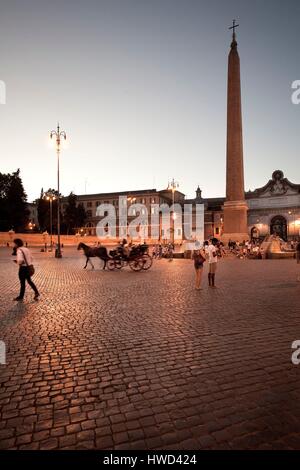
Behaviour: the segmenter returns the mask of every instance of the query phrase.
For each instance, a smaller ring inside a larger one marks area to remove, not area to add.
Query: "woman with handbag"
[[[13,261],[19,265],[20,293],[18,297],[14,298],[15,301],[22,301],[24,297],[25,291],[25,286],[26,280],[30,286],[33,290],[35,294],[34,296],[34,300],[38,300],[40,294],[39,293],[37,288],[30,277],[34,274],[34,270],[31,253],[28,248],[24,247],[23,241],[20,239],[14,239],[14,251],[17,255],[17,259]]]
[[[196,290],[201,290],[201,284],[203,271],[203,267],[205,260],[206,262],[205,254],[204,250],[199,249],[195,249],[193,253],[193,257],[195,271],[196,275],[195,286]]]

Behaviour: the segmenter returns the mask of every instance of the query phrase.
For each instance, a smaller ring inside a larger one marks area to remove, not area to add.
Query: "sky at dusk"
[[[0,0],[0,79],[6,83],[7,90],[6,105],[0,105],[1,161],[0,172],[12,172],[19,167],[29,201],[39,196],[41,188],[56,187],[56,150],[50,145],[49,134],[59,121],[69,137],[61,156],[61,192],[66,196],[71,190],[78,194],[152,188],[163,189],[173,177],[179,182],[181,191],[191,198],[199,183],[205,197],[223,196],[225,192],[227,61],[231,39],[230,26],[234,17],[238,20],[237,38],[241,65],[244,142],[245,190],[265,185],[274,170],[281,169],[292,182],[300,183],[300,105],[293,105],[291,99],[291,83],[300,79],[300,0],[209,0],[71,0]]]

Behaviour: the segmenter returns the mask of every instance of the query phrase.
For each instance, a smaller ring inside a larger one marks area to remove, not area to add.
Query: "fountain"
[[[287,243],[276,234],[272,234],[265,237],[265,238],[261,245],[261,250],[263,254],[264,252],[264,257],[268,259],[279,259],[294,258],[295,254],[295,251],[288,248]]]

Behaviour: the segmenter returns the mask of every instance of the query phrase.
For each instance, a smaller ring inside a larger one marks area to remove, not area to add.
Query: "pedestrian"
[[[20,292],[18,297],[14,298],[15,301],[22,301],[24,297],[26,280],[30,286],[33,290],[35,294],[34,296],[34,300],[38,300],[40,294],[39,293],[37,288],[33,282],[31,278],[34,272],[32,257],[31,253],[29,249],[25,247],[23,241],[18,238],[14,240],[14,250],[13,254],[16,254],[17,258],[14,262],[19,265]]]
[[[300,241],[298,241],[296,248],[296,256],[297,264],[299,264],[300,266]],[[300,275],[298,275],[297,280],[299,283],[300,281]]]
[[[168,245],[167,250],[169,261],[173,261],[173,255],[174,245],[170,242]]]
[[[201,285],[203,270],[204,262],[206,261],[205,254],[204,250],[198,249],[197,246],[195,250],[194,250],[192,258],[194,262],[195,274],[196,274],[195,285],[196,290],[201,290]]]
[[[215,278],[217,267],[217,261],[218,259],[216,246],[216,241],[214,238],[212,241],[211,239],[209,243],[206,247],[205,251],[208,255],[209,270],[208,277],[209,287],[214,288],[216,288],[215,283]]]

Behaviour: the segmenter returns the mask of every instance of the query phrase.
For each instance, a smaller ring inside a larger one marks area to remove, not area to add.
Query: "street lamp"
[[[136,201],[136,197],[127,197],[127,201],[131,203],[132,204],[134,204]]]
[[[66,135],[65,131],[60,131],[60,127],[58,123],[56,132],[55,130],[51,131],[50,136],[51,140],[54,136],[56,138],[56,142],[57,162],[57,182],[58,190],[57,188],[58,193],[57,210],[57,235],[58,239],[57,248],[55,251],[55,257],[57,258],[61,258],[62,256],[61,252],[60,235],[60,182],[59,165],[60,149],[61,139],[62,137],[65,141],[66,139]]]
[[[168,184],[168,190],[171,190],[172,192],[172,204],[173,210],[172,215],[173,223],[172,234],[172,238],[171,238],[173,245],[174,243],[174,221],[176,220],[177,216],[174,210],[175,200],[175,194],[176,190],[179,186],[179,183],[174,180],[174,177],[171,182],[171,183]]]
[[[129,196],[128,195],[127,200],[130,204],[131,205],[136,203],[136,200],[137,198],[133,196]],[[128,227],[128,222],[127,224],[127,228],[126,237],[127,239],[131,239],[132,240],[131,236],[130,235]]]
[[[53,220],[52,209],[53,201],[56,200],[56,196],[51,192],[47,192],[49,193],[45,193],[45,197],[48,202],[49,200],[50,208],[50,251],[52,251],[53,241],[52,243],[53,227]]]

